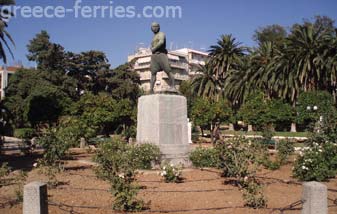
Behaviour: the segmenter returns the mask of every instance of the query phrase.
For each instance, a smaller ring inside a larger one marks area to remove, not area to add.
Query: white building
[[[189,80],[192,76],[196,74],[198,64],[199,65],[204,65],[208,57],[207,53],[195,50],[185,48],[172,51],[169,51],[168,56],[169,60],[175,79],[176,87],[179,88],[180,83],[185,80]],[[128,62],[135,61],[134,69],[137,71],[140,76],[141,84],[141,88],[145,91],[150,91],[150,84],[151,74],[150,69],[151,57],[151,53],[150,49],[144,48],[139,48],[135,54],[128,56]],[[169,88],[168,77],[165,72],[158,72],[157,76],[157,80],[155,86],[155,91],[160,91]]]
[[[12,67],[0,67],[0,99],[3,99],[5,96],[5,88],[7,87],[8,83],[9,77],[13,74],[19,69],[22,67],[14,66],[10,66]]]

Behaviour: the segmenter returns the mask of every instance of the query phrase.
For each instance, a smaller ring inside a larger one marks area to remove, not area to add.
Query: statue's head
[[[159,23],[154,22],[151,24],[151,28],[152,32],[156,34],[157,33],[160,31],[160,27]]]

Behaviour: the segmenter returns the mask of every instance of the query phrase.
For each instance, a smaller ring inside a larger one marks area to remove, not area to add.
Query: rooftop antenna
[[[206,52],[206,48],[203,46],[201,46],[200,49],[201,51]]]
[[[142,42],[141,42],[137,44],[136,47],[135,53],[138,53],[140,49],[144,47],[145,44]]]
[[[193,49],[193,42],[192,41],[188,41],[188,47],[189,49]]]
[[[170,50],[173,50],[174,44],[174,42],[170,42]]]

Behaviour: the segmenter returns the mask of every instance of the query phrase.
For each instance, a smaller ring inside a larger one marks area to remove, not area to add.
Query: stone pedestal
[[[48,203],[47,186],[45,183],[39,182],[33,182],[24,186],[23,207],[23,214],[48,214]]]
[[[138,101],[137,131],[137,143],[151,143],[157,145],[160,149],[162,154],[162,158],[167,160],[174,164],[183,163],[185,166],[190,164],[189,162],[188,155],[190,148],[188,137],[187,107],[187,102],[184,96],[168,94],[154,94],[140,97]]]
[[[302,200],[304,201],[301,214],[327,214],[328,212],[328,204],[327,200],[328,200],[327,190],[327,186],[323,184],[316,182],[307,182],[303,184]]]

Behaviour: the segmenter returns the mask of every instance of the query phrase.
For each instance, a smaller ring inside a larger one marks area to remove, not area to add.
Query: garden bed
[[[301,194],[302,188],[301,184],[291,177],[291,169],[292,165],[288,164],[276,171],[262,170],[258,172],[258,177],[265,187],[265,194],[268,200],[268,207],[264,209],[253,209],[243,207],[242,195],[238,188],[228,184],[224,184],[225,178],[221,177],[216,169],[187,169],[183,171],[184,182],[178,184],[164,183],[157,171],[142,171],[137,177],[137,181],[142,187],[139,196],[146,202],[151,202],[149,206],[150,210],[139,213],[172,213],[201,214],[210,213],[214,214],[219,213],[236,213],[240,214],[255,213],[280,213],[281,209],[286,208],[301,199]],[[72,159],[66,161],[66,167],[65,171],[58,175],[57,180],[61,183],[56,188],[48,190],[49,200],[49,213],[55,214],[68,213],[72,210],[76,213],[112,213],[111,208],[113,200],[109,191],[109,184],[97,178],[89,161],[93,154],[88,154],[83,150],[73,150]],[[15,203],[15,182],[9,182],[11,183],[0,188],[0,213],[22,214],[22,203]],[[46,177],[38,173],[38,169],[31,168],[34,161],[32,157],[32,160],[26,160],[27,165],[31,165],[31,167],[25,166],[25,169],[29,170],[26,183],[38,180],[46,181]],[[328,193],[330,199],[337,199],[337,179],[332,179],[326,184],[330,190]],[[337,213],[337,205],[329,200],[329,213]],[[300,213],[301,206],[299,205],[290,210],[286,209],[283,213]],[[20,158],[7,159],[17,170]]]

